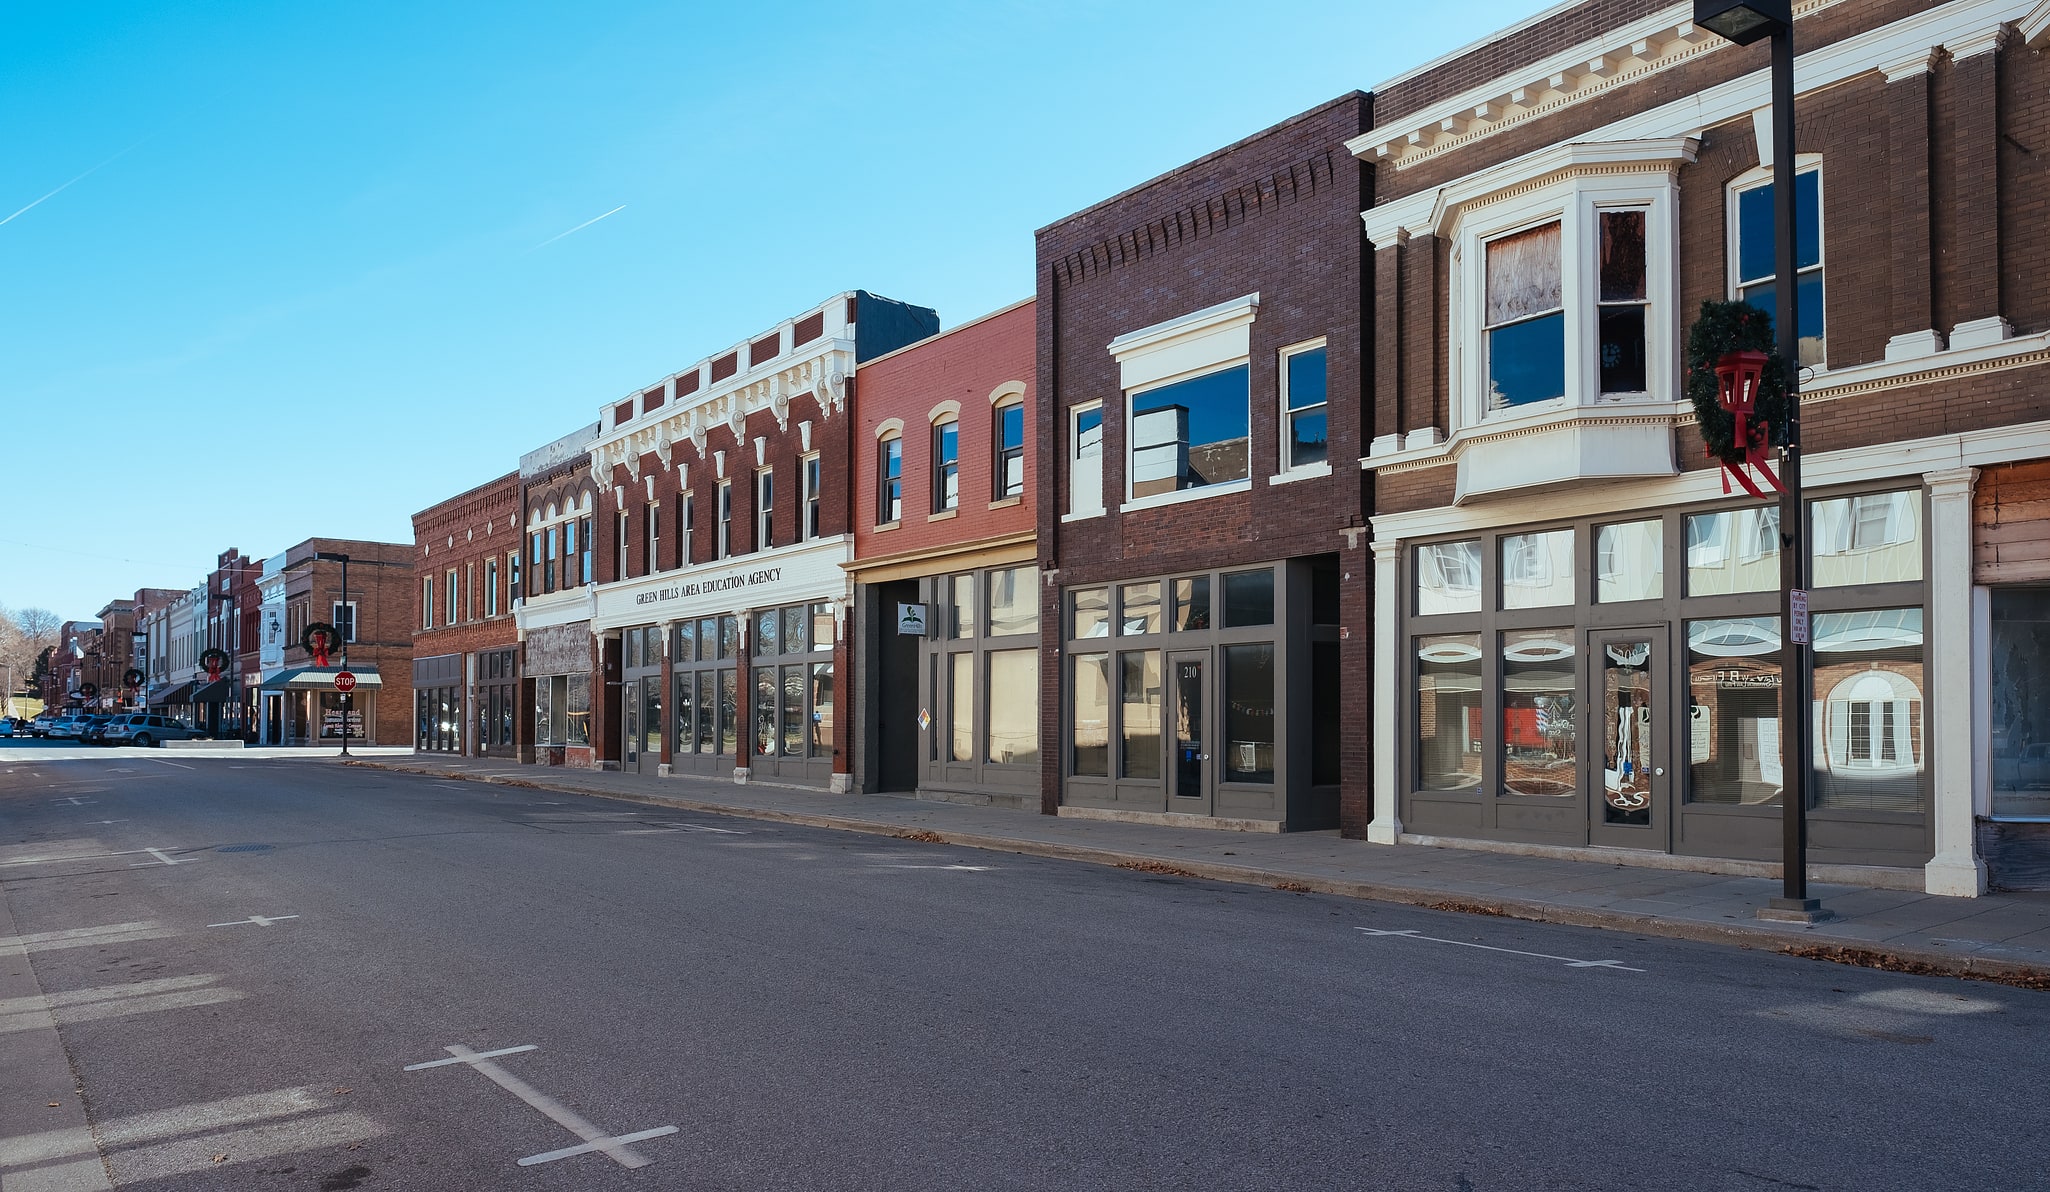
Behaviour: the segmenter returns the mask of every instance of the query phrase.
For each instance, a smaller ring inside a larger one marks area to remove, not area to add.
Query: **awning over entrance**
[[[158,706],[190,703],[193,689],[193,682],[187,682],[182,684],[166,685],[151,691],[146,698],[146,704],[150,706]]]
[[[238,697],[232,679],[221,679],[208,683],[200,684],[192,693],[190,700],[182,702],[201,703],[218,703],[232,701]]]
[[[333,677],[340,671],[341,667],[304,667],[282,672],[263,681],[262,691],[303,690],[333,690]],[[351,668],[357,679],[357,690],[381,688],[381,680],[375,667]]]

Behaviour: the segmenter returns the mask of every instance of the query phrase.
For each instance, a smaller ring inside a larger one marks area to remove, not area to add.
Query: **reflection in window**
[[[976,607],[974,591],[974,573],[966,573],[948,577],[948,636],[955,639],[976,637]]]
[[[1490,241],[1486,246],[1485,345],[1489,386],[1487,410],[1499,411],[1565,396],[1565,344],[1561,260],[1561,223],[1552,222]]]
[[[1797,170],[1795,186],[1797,323],[1799,363],[1804,366],[1822,366],[1825,360],[1825,300],[1819,169]],[[1737,194],[1737,267],[1738,297],[1776,317],[1776,233],[1774,219],[1774,184],[1769,182]]]
[[[1300,467],[1325,462],[1327,458],[1326,349],[1322,346],[1286,355],[1283,376],[1285,389],[1283,469]]]
[[[1913,812],[1922,808],[1924,660],[1922,610],[1915,608],[1818,614],[1813,618],[1817,736],[1816,807]]]
[[[1132,395],[1132,496],[1140,497],[1249,478],[1249,367],[1241,365]]]
[[[1070,731],[1071,773],[1077,776],[1108,778],[1110,693],[1109,688],[1109,656],[1105,654],[1073,655],[1073,704]]]
[[[1079,639],[1109,636],[1109,590],[1105,588],[1076,589],[1071,595],[1071,615],[1070,636]]]
[[[1992,809],[1993,816],[2050,816],[2050,691],[2042,677],[2050,674],[2050,589],[1995,587],[1990,591],[1990,693]]]
[[[810,727],[812,738],[812,757],[830,757],[833,751],[834,709],[834,686],[832,662],[816,662],[811,665],[811,695]]]
[[[1596,568],[1597,602],[1604,603],[1657,599],[1663,596],[1663,523],[1657,519],[1637,522],[1603,526],[1598,529]]]
[[[1103,427],[1101,405],[1093,404],[1072,410],[1069,443],[1069,512],[1078,516],[1103,512],[1102,471]]]
[[[964,651],[950,654],[950,708],[949,717],[950,739],[948,760],[956,762],[970,762],[974,761],[973,740],[974,717],[973,710],[974,676],[974,656],[972,652]]]
[[[1766,505],[1687,516],[1687,596],[1698,596],[1773,591],[1780,586],[1778,505]]]
[[[1695,620],[1687,623],[1689,800],[1698,803],[1733,805],[1779,805],[1783,791],[1782,747],[1780,738],[1781,640],[1777,616]]]
[[[1477,538],[1459,541],[1418,546],[1415,556],[1417,615],[1430,615],[1481,611],[1481,543]]]
[[[1156,779],[1161,777],[1161,731],[1163,722],[1161,661],[1158,651],[1134,651],[1120,654],[1120,723],[1122,731],[1121,777]]]
[[[987,632],[991,636],[1009,636],[1036,633],[1038,627],[1037,582],[1038,572],[1033,566],[987,572],[985,581],[988,589],[989,622]]]
[[[950,419],[935,425],[933,431],[933,484],[932,507],[935,512],[956,509],[959,499],[959,449],[958,420]]]
[[[1119,592],[1120,608],[1120,634],[1133,635],[1157,633],[1161,627],[1161,585],[1157,581],[1122,585]]]
[[[1416,783],[1423,790],[1465,789],[1479,786],[1481,770],[1482,713],[1481,692],[1482,672],[1481,639],[1479,634],[1457,634],[1417,638]]]
[[[988,653],[987,748],[985,760],[991,763],[1026,766],[1038,764],[1037,718],[1038,714],[1038,654],[1035,649],[992,651]]]
[[[1274,647],[1272,643],[1222,646],[1225,687],[1225,781],[1241,783],[1270,783],[1274,781],[1275,702]]]
[[[1503,790],[1508,795],[1570,797],[1578,792],[1576,715],[1578,682],[1574,630],[1567,628],[1504,632],[1502,636],[1502,730]]]
[[[1571,605],[1574,599],[1573,530],[1563,529],[1502,536],[1501,540],[1502,590],[1502,607],[1506,609],[1538,608]]]
[[[996,446],[994,497],[999,500],[1020,495],[1023,489],[1024,408],[1022,403],[1012,403],[999,408],[996,413]]]
[[[1600,246],[1598,313],[1600,344],[1600,390],[1601,394],[1642,393],[1648,388],[1646,337],[1649,296],[1647,280],[1646,235],[1647,210],[1640,208],[1599,212]]]
[[[1210,627],[1210,578],[1206,575],[1173,580],[1174,604],[1171,625],[1175,631],[1203,630]]]
[[[1815,501],[1811,503],[1812,586],[1821,587],[1920,580],[1924,576],[1921,531],[1922,501],[1920,491],[1903,491]]]

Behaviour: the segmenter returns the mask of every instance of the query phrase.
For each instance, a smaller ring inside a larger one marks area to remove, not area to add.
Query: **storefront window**
[[[1037,569],[1029,567],[987,572],[989,616],[988,636],[1007,636],[1032,634],[1038,631]]]
[[[1686,624],[1688,676],[1687,737],[1689,753],[1689,798],[1691,802],[1730,805],[1777,805],[1782,801],[1783,779],[1779,710],[1782,675],[1781,638],[1777,616],[1696,620]]]
[[[810,714],[809,683],[810,669],[806,664],[799,663],[781,667],[782,687],[782,721],[783,731],[782,754],[787,757],[806,757],[810,736],[808,725]]]
[[[1271,625],[1274,621],[1274,573],[1270,567],[1256,570],[1226,573],[1222,577],[1225,610],[1224,623],[1226,628]]]
[[[957,639],[976,637],[975,617],[974,574],[953,575],[948,581],[949,637]]]
[[[1156,780],[1161,777],[1161,728],[1163,720],[1161,661],[1158,651],[1133,651],[1119,654],[1120,673],[1121,777]]]
[[[1072,718],[1070,729],[1071,772],[1076,776],[1108,778],[1110,703],[1109,678],[1109,655],[1098,653],[1072,656]]]
[[[1924,664],[1922,610],[1917,608],[1817,614],[1814,623],[1817,776],[1815,807],[1914,812],[1921,809],[1924,763]]]
[[[725,615],[718,618],[719,659],[728,659],[737,657],[739,650],[739,619],[737,615]]]
[[[1429,791],[1475,788],[1480,784],[1482,725],[1481,714],[1482,651],[1480,635],[1468,633],[1417,638],[1416,766],[1418,787]]]
[[[777,681],[776,668],[772,666],[759,666],[754,668],[755,704],[755,731],[753,751],[756,755],[773,755],[777,750]]]
[[[1272,643],[1223,646],[1225,689],[1225,781],[1241,783],[1272,783],[1274,779],[1275,707],[1274,647]]]
[[[1816,501],[1811,504],[1812,585],[1817,588],[1893,582],[1914,582],[1923,578],[1921,530],[1922,497],[1920,491],[1898,491]]]
[[[799,605],[781,609],[782,653],[805,653],[814,648],[807,642],[807,632],[809,620],[809,606]]]
[[[562,712],[563,728],[569,745],[586,746],[590,744],[590,685],[588,673],[577,673],[553,680],[562,685],[558,690],[558,706]]]
[[[1664,595],[1663,566],[1663,523],[1657,519],[1599,527],[1597,535],[1596,573],[1598,603],[1610,603],[1659,599]]]
[[[1415,553],[1417,616],[1481,612],[1482,557],[1480,540],[1470,539],[1419,546]]]
[[[1072,607],[1070,637],[1077,639],[1105,637],[1109,635],[1109,593],[1107,588],[1076,589],[1071,595]]]
[[[834,719],[834,684],[832,662],[816,662],[811,665],[811,696],[810,727],[812,735],[812,752],[814,756],[831,756],[833,749]]]
[[[1037,712],[1038,708],[1038,654],[1035,649],[991,651],[988,655],[988,739],[985,760],[991,763],[1024,766],[1038,764]]]
[[[1561,628],[1503,632],[1501,673],[1503,789],[1507,795],[1571,798],[1578,791],[1576,721],[1577,661],[1573,629]]]
[[[1206,575],[1174,580],[1174,602],[1171,626],[1175,631],[1191,631],[1208,629],[1210,625],[1210,578]]]
[[[754,618],[754,656],[759,657],[773,656],[781,652],[780,641],[780,620],[776,610],[768,609],[757,613]]]
[[[1767,505],[1687,516],[1687,596],[1717,595],[1774,591],[1780,586],[1780,549],[1778,505]]]
[[[678,624],[675,642],[674,661],[688,663],[696,660],[697,622],[690,620]]]
[[[948,760],[956,762],[974,761],[973,732],[974,653],[958,652],[950,655],[950,683],[949,743]]]
[[[737,681],[737,672],[731,668],[718,671],[720,694],[719,703],[720,745],[718,751],[720,755],[737,757],[739,742],[738,733],[739,715]]]
[[[834,623],[833,607],[832,603],[817,603],[810,606],[811,630],[811,648],[815,650],[830,650],[837,638]]]
[[[1501,608],[1520,609],[1571,606],[1574,602],[1574,535],[1571,529],[1504,535],[1501,540]]]
[[[2050,687],[2045,686],[2043,676],[2050,675],[2050,588],[1994,588],[1990,594],[1991,636],[1990,660],[1992,814],[1997,817],[2050,817]]]
[[[1161,585],[1156,581],[1121,585],[1119,592],[1120,608],[1120,633],[1124,635],[1140,635],[1160,632],[1161,623]]]

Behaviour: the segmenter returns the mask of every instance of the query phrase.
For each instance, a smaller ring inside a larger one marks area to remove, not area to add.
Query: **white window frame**
[[[1259,309],[1260,296],[1257,292],[1120,335],[1106,346],[1118,363],[1122,396],[1124,471],[1120,511],[1144,509],[1247,492],[1251,489],[1253,461],[1249,450],[1246,478],[1140,496],[1134,496],[1134,412],[1136,396],[1177,383],[1242,366],[1248,367],[1247,424],[1249,447],[1253,426],[1253,389],[1250,371],[1250,331]]]
[[[445,598],[446,612],[445,623],[452,625],[458,623],[460,609],[458,587],[458,572],[456,568],[450,567],[444,573],[446,588]]]
[[[679,516],[680,554],[681,566],[688,568],[693,561],[695,498],[693,490],[687,490],[679,494]]]
[[[1669,403],[1681,400],[1678,181],[1665,161],[1647,161],[1642,172],[1570,175],[1494,203],[1477,204],[1462,212],[1453,230],[1450,292],[1453,332],[1449,364],[1454,431],[1590,407],[1632,402]],[[1493,412],[1487,410],[1486,244],[1557,220],[1561,226],[1561,285],[1566,349],[1565,396]],[[1647,391],[1605,395],[1600,392],[1599,329],[1599,212],[1628,209],[1646,210],[1646,277],[1649,308],[1646,318]]]
[[[331,616],[336,619],[330,622],[335,625],[345,642],[352,644],[357,641],[358,629],[357,621],[358,613],[358,601],[331,601]],[[341,610],[344,608],[348,609],[346,630],[340,624]]]
[[[490,619],[499,615],[500,603],[499,585],[500,581],[500,566],[497,556],[493,555],[485,560],[485,616]]]
[[[1004,398],[993,405],[991,418],[992,501],[1003,501],[1022,498],[1028,478],[1024,465],[1025,443],[1029,433],[1022,396]],[[1019,478],[1015,490],[1009,486],[1008,454],[1011,450],[1004,443],[1004,420],[1007,413],[1013,410],[1020,410],[1021,420],[1020,442],[1016,449],[1019,461]]]
[[[817,451],[799,457],[800,495],[798,541],[810,541],[822,537],[822,501],[823,471],[821,455]]]
[[[647,549],[646,574],[652,575],[662,570],[660,556],[660,518],[661,504],[659,500],[647,502],[644,508],[644,531]]]
[[[755,506],[754,510],[755,530],[754,550],[773,549],[774,479],[774,466],[767,466],[757,470],[755,474]]]
[[[1329,385],[1329,358],[1327,338],[1321,336],[1281,348],[1277,356],[1277,452],[1275,478],[1305,478],[1330,474],[1329,436],[1331,407]],[[1290,409],[1288,386],[1289,364],[1292,357],[1320,349],[1326,349],[1326,394],[1324,402],[1318,406],[1296,411]],[[1293,437],[1291,429],[1293,417],[1318,410],[1323,411],[1327,427],[1327,452],[1325,460],[1298,466],[1291,465],[1290,456]]]
[[[1738,300],[1745,283],[1740,278],[1740,195],[1773,183],[1773,171],[1770,165],[1759,165],[1737,176],[1725,186],[1725,253],[1726,295],[1732,301]],[[1797,270],[1796,284],[1803,273],[1816,272],[1822,275],[1825,304],[1822,342],[1823,360],[1802,366],[1819,374],[1826,372],[1829,329],[1827,310],[1829,284],[1828,275],[1827,179],[1823,171],[1823,154],[1801,153],[1796,155],[1795,177],[1812,172],[1817,175],[1817,224],[1820,240],[1817,263],[1805,270]],[[1777,263],[1775,259],[1775,272],[1764,279],[1755,279],[1747,284],[1756,285],[1776,279]]]
[[[717,491],[717,558],[722,559],[729,557],[731,545],[732,483],[731,478],[719,480]]]
[[[1102,466],[1104,438],[1103,405],[1102,401],[1089,401],[1068,407],[1067,468],[1068,490],[1068,511],[1062,520],[1071,521],[1104,516],[1106,509],[1103,487],[1104,480]],[[1098,416],[1097,438],[1093,482],[1085,484],[1077,466],[1082,459],[1080,422],[1084,416],[1093,413]]]
[[[422,619],[421,626],[423,630],[434,628],[434,581],[432,576],[427,576],[422,578]]]

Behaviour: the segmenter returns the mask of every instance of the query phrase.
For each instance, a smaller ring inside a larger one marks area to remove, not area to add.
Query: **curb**
[[[1383,882],[1327,878],[1245,866],[1164,858],[1144,853],[968,833],[906,828],[902,825],[847,816],[746,807],[670,795],[595,790],[568,784],[352,759],[342,764],[395,772],[578,795],[739,818],[858,833],[1276,889],[1295,893],[1313,893],[1467,914],[1598,929],[1729,946],[1771,950],[1785,955],[1898,972],[1991,981],[2050,992],[2050,972],[2034,965],[1936,949],[1841,942],[1800,930],[1745,924],[1695,923],[1635,912],[1561,906],[1532,900],[1463,894]]]

